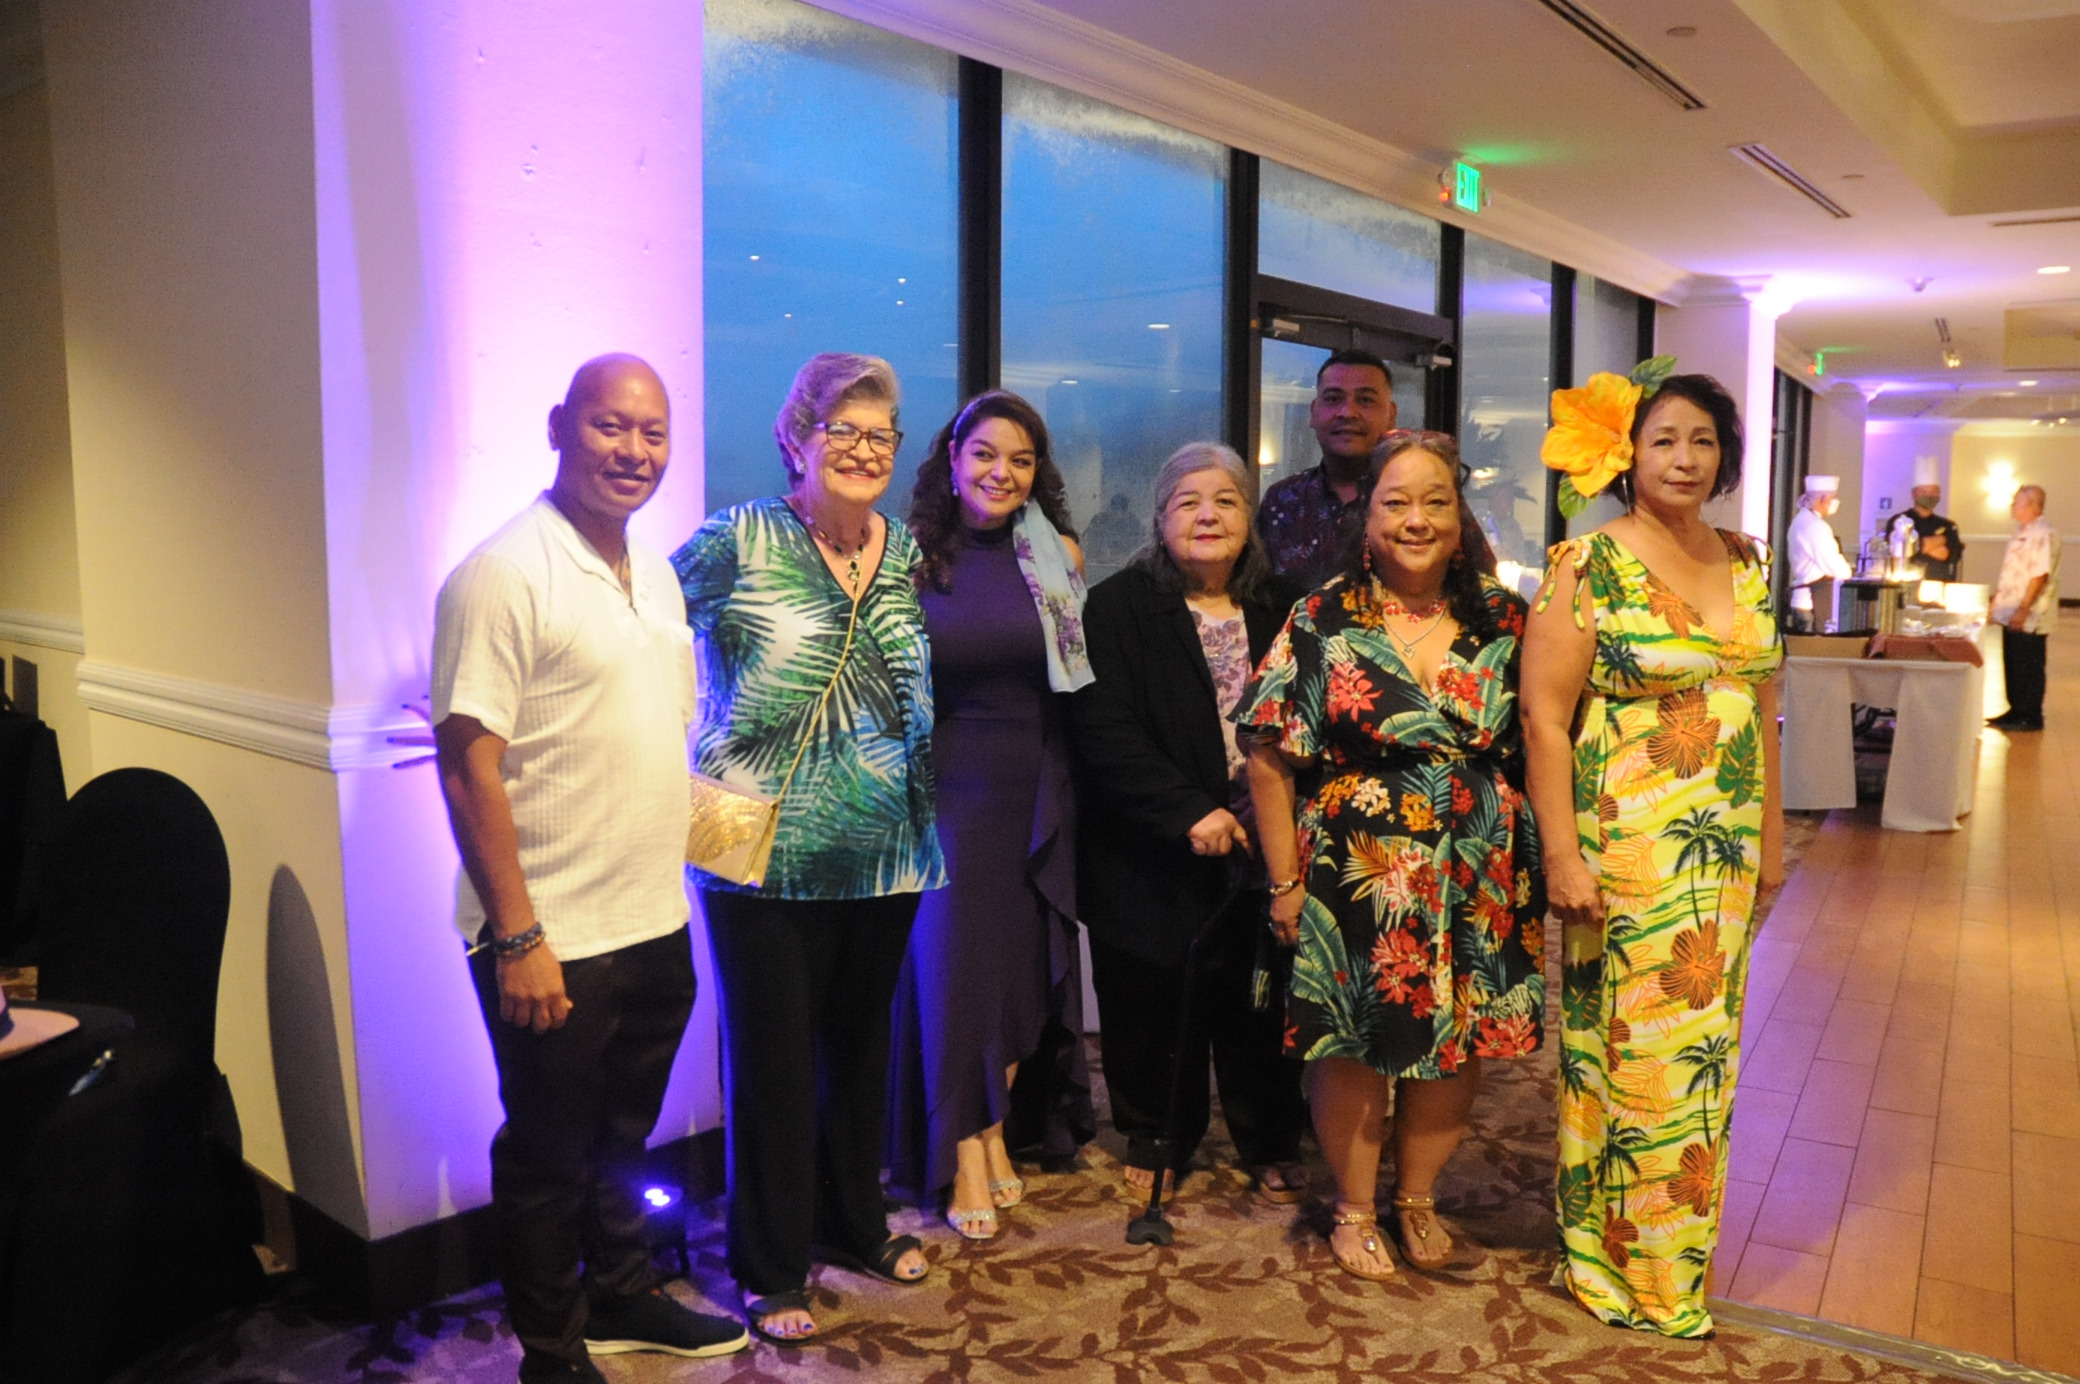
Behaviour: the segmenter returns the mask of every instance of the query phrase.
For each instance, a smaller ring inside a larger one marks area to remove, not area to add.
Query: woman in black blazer
[[[1079,795],[1078,895],[1089,936],[1114,1126],[1129,1139],[1127,1182],[1144,1193],[1152,1181],[1173,1063],[1190,941],[1220,911],[1202,942],[1170,1172],[1181,1178],[1210,1120],[1205,1059],[1210,1044],[1225,1119],[1240,1156],[1264,1198],[1279,1203],[1298,1201],[1308,1190],[1297,1147],[1307,1116],[1300,1092],[1300,1064],[1283,1057],[1280,1009],[1253,1007],[1251,980],[1264,930],[1266,881],[1254,858],[1243,754],[1228,718],[1300,592],[1271,575],[1254,532],[1247,468],[1233,449],[1201,441],[1184,446],[1166,462],[1155,481],[1153,540],[1121,571],[1092,589],[1085,614],[1086,642],[1096,681],[1074,694],[1075,748]]]

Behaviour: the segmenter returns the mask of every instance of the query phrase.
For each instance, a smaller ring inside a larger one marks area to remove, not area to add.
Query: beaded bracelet
[[[545,942],[546,937],[542,924],[538,922],[525,931],[506,938],[493,938],[486,944],[498,960],[513,959],[523,955]]]

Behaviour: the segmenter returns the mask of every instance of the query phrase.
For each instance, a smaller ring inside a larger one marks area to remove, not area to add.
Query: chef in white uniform
[[[1790,523],[1787,540],[1790,569],[1790,624],[1795,631],[1819,632],[1821,623],[1831,611],[1816,616],[1812,585],[1824,579],[1844,580],[1854,572],[1842,553],[1838,539],[1827,521],[1839,506],[1839,476],[1814,473],[1807,476],[1800,507]]]

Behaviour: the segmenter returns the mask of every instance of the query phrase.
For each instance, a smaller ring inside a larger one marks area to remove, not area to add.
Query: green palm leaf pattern
[[[769,872],[758,893],[781,898],[838,899],[917,891],[944,884],[944,867],[933,817],[932,701],[922,613],[910,578],[919,554],[906,528],[890,522],[884,558],[863,593],[849,654],[845,644],[853,603],[829,572],[808,533],[782,499],[770,498],[735,506],[710,517],[673,558],[699,649],[701,716],[694,749],[701,773],[772,795],[787,784]],[[816,706],[827,686],[832,691],[819,717]],[[737,888],[706,877],[705,887]],[[799,749],[800,766],[786,782]]]
[[[1517,640],[1513,632],[1483,642],[1463,632],[1445,658],[1450,680],[1434,698],[1414,681],[1392,645],[1338,578],[1297,605],[1261,667],[1236,719],[1292,754],[1320,756],[1316,787],[1301,805],[1299,827],[1310,850],[1301,937],[1288,994],[1288,1020],[1297,1052],[1307,1057],[1349,1056],[1396,1075],[1436,1078],[1457,1069],[1467,1053],[1514,1056],[1541,1041],[1544,1009],[1543,954],[1527,943],[1544,911],[1533,830],[1516,788],[1521,751],[1516,725]],[[1521,629],[1523,603],[1496,584],[1488,596],[1505,630]]]
[[[1704,1216],[1681,1200],[1639,1224],[1625,1216],[1644,1179],[1672,1176],[1682,1147],[1704,1139],[1724,1152],[1739,1063],[1738,1039],[1762,814],[1764,726],[1758,718],[1755,685],[1774,674],[1783,655],[1769,611],[1766,558],[1729,534],[1726,542],[1739,608],[1733,639],[1722,643],[1662,589],[1660,610],[1650,608],[1651,573],[1619,541],[1600,532],[1555,550],[1553,563],[1578,562],[1596,605],[1595,655],[1580,713],[1574,753],[1578,830],[1585,848],[1600,847],[1599,800],[1616,801],[1617,817],[1610,827],[1603,886],[1606,921],[1600,953],[1563,967],[1559,1209],[1569,1291],[1602,1321],[1688,1337],[1712,1329],[1701,1286],[1717,1236],[1718,1198]],[[1723,730],[1702,773],[1685,778],[1655,764],[1645,742],[1659,728],[1658,697],[1700,693]],[[1695,938],[1710,923],[1725,957],[1723,983],[1709,1004],[1692,1010],[1686,994],[1668,995],[1660,981],[1677,968],[1677,939]]]

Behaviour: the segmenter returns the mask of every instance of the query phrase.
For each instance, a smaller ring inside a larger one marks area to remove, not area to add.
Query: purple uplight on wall
[[[673,398],[674,455],[663,487],[632,527],[641,539],[668,552],[702,518],[701,7],[670,0],[630,0],[602,24],[598,8],[571,0],[313,0],[311,33],[334,706],[395,708],[426,693],[433,596],[452,565],[545,487],[554,472],[545,419],[579,361],[606,350],[635,351],[659,367]],[[345,771],[338,776],[360,1139],[371,1234],[386,1235],[489,1199],[486,1147],[499,1118],[488,1045],[451,924],[456,861],[432,772]],[[704,1003],[682,1057],[659,1135],[678,1136],[719,1118],[712,1009]]]

